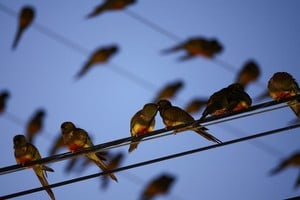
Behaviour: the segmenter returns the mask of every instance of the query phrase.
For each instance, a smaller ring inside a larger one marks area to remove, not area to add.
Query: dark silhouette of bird
[[[26,137],[27,137],[29,142],[32,143],[33,143],[34,139],[38,133],[40,133],[43,127],[44,119],[46,113],[44,109],[38,109],[30,119],[27,123],[26,130]]]
[[[155,123],[155,117],[158,111],[158,105],[153,103],[149,103],[144,105],[142,109],[135,113],[130,122],[130,131],[132,138],[130,146],[127,152],[131,152],[136,149],[140,141],[141,140],[136,137],[143,134],[146,134],[154,129]]]
[[[20,164],[24,165],[26,162],[40,160],[41,156],[37,148],[33,145],[27,141],[24,135],[17,135],[13,137],[14,151],[14,155],[17,163]],[[46,171],[54,172],[54,170],[53,169],[42,164],[35,164],[37,165],[31,166],[37,176],[39,180],[43,186],[48,186],[49,184],[46,178]],[[46,191],[52,200],[55,200],[55,197],[53,192],[52,192],[51,188],[45,188]]]
[[[80,78],[81,77],[89,71],[91,67],[92,67],[96,64],[102,64],[108,62],[110,58],[118,52],[118,47],[115,45],[110,45],[112,46],[102,47],[100,48],[93,53],[85,64],[76,76],[76,78]]]
[[[22,36],[24,31],[31,25],[35,17],[35,11],[33,7],[29,6],[24,6],[21,10],[19,14],[18,25],[17,33],[16,34],[12,47],[14,49],[16,48],[21,37]]]
[[[170,127],[189,123],[193,124],[193,122],[195,122],[194,118],[188,113],[182,109],[178,107],[172,105],[170,101],[166,100],[160,100],[158,103],[160,115],[162,117],[163,123],[167,126],[165,127]],[[177,130],[175,130],[174,133],[190,129],[194,131],[202,136],[208,140],[218,143],[222,143],[221,141],[212,135],[207,132],[208,129],[203,126],[199,125],[200,126],[194,127],[193,125]]]
[[[104,12],[109,11],[113,11],[122,10],[128,6],[135,3],[137,1],[135,0],[105,0],[103,3],[98,6],[89,14],[88,14],[87,18],[91,18],[99,15],[103,13]]]
[[[0,114],[5,112],[7,104],[7,101],[10,96],[10,92],[6,90],[2,91],[1,90],[0,97]]]
[[[298,187],[300,184],[300,151],[293,153],[292,155],[285,159],[280,162],[278,166],[271,170],[270,174],[273,175],[274,175],[289,167],[297,167],[299,170],[299,174],[297,178],[295,183],[295,187]]]
[[[185,111],[191,114],[194,113],[198,112],[203,107],[207,104],[208,99],[200,98],[195,98],[193,99],[189,102],[188,103],[186,107],[185,106]]]
[[[205,118],[208,115],[217,115],[222,114],[228,112],[241,110],[250,107],[252,103],[252,100],[250,96],[244,91],[244,87],[239,83],[235,83],[230,85],[229,86],[218,91],[211,95],[207,103],[207,105],[204,111],[203,111],[201,119]]]
[[[282,100],[289,97],[295,96],[300,93],[299,90],[299,86],[298,84],[292,75],[286,72],[275,72],[268,82],[268,87],[269,95],[275,100]],[[296,116],[300,119],[300,100],[298,99],[294,99],[296,100],[288,101],[287,103],[291,109],[292,109]]]
[[[196,38],[191,38],[171,48],[164,50],[163,49],[163,53],[172,53],[181,50],[185,50],[186,54],[179,59],[182,60],[187,60],[196,56],[201,56],[207,58],[213,59],[216,55],[222,52],[223,48],[223,47],[218,40],[214,38],[212,39],[208,39],[201,37],[194,37]]]
[[[65,145],[67,145],[68,149],[73,152],[77,151],[81,149],[92,147],[94,146],[88,134],[84,129],[78,128],[71,122],[63,122],[61,125],[61,129]],[[101,169],[105,172],[107,171],[107,166],[103,161],[103,160],[98,157],[95,152],[90,152],[85,154],[88,158],[92,161]],[[116,176],[112,173],[110,173],[106,174],[112,178],[110,179],[112,179],[117,182],[117,180]]]
[[[163,174],[157,177],[156,177],[147,184],[141,195],[140,200],[150,200],[159,195],[167,195],[175,181],[175,177],[171,175],[167,174]]]
[[[53,155],[56,154],[59,149],[64,148],[65,148],[64,142],[63,140],[63,136],[62,138],[61,134],[58,134],[55,140],[53,142],[53,146],[52,144],[51,148],[49,152],[49,155]]]
[[[173,82],[166,85],[160,90],[154,99],[153,102],[156,102],[160,100],[161,99],[170,99],[174,97],[184,85],[184,82],[180,80]]]
[[[243,65],[241,69],[238,73],[235,82],[240,83],[244,88],[251,83],[257,80],[260,75],[260,68],[255,61],[251,60],[249,60]]]
[[[121,163],[124,158],[124,154],[122,153],[118,153],[110,159],[107,165],[107,169],[109,170],[113,170],[117,168],[121,165]],[[107,188],[109,183],[108,178],[107,176],[102,176],[102,188],[105,189]]]

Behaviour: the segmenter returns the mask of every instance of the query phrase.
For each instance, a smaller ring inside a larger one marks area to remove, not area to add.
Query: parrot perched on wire
[[[118,47],[115,45],[110,45],[112,46],[102,47],[97,50],[91,55],[89,59],[82,68],[76,76],[76,78],[80,78],[81,77],[89,71],[91,67],[92,67],[96,64],[100,64],[108,62],[108,61],[112,56],[118,52]]]
[[[268,87],[269,95],[275,100],[281,100],[290,97],[295,96],[300,93],[299,86],[295,79],[294,80],[293,76],[286,72],[276,72],[270,79],[268,82]],[[287,103],[299,119],[300,119],[300,100],[296,99],[288,102]]]
[[[29,6],[26,6],[22,8],[19,14],[18,27],[17,31],[12,47],[14,49],[16,48],[21,37],[23,33],[32,23],[35,17],[35,11],[33,7]]]
[[[154,198],[155,196],[160,195],[166,195],[169,191],[171,187],[174,183],[175,179],[175,177],[167,174],[163,174],[159,176],[150,181],[143,191],[141,195],[140,200],[150,200]]]
[[[34,139],[36,135],[37,134],[42,130],[43,126],[44,118],[46,113],[44,109],[38,109],[34,114],[32,118],[27,122],[26,131],[26,137],[27,137],[29,142],[32,143],[33,143]]]
[[[17,135],[13,137],[14,151],[14,155],[17,163],[23,165],[27,162],[29,161],[33,161],[41,159],[41,156],[37,148],[33,145],[27,141],[24,135]],[[31,167],[34,171],[42,185],[45,186],[49,186],[48,182],[46,178],[46,171],[54,172],[54,170],[53,169],[42,164],[37,164]],[[56,200],[54,194],[51,189],[52,188],[45,188],[46,191],[52,200]]]
[[[144,105],[142,109],[135,113],[130,122],[130,131],[132,138],[130,146],[127,152],[131,152],[136,149],[140,140],[135,137],[143,134],[147,134],[149,132],[153,131],[155,124],[155,117],[158,111],[158,105],[154,103],[149,103]]]
[[[137,1],[135,0],[105,0],[104,3],[103,3],[95,8],[87,17],[87,18],[91,18],[97,16],[106,11],[122,10],[123,9],[131,4],[135,3]]]
[[[6,90],[5,90],[1,92],[0,95],[0,115],[2,112],[3,114],[6,109],[7,100],[10,96],[10,92]]]
[[[168,84],[163,88],[159,91],[155,98],[153,102],[156,102],[160,100],[161,99],[169,99],[173,98],[180,89],[184,86],[184,82],[180,80],[173,82]]]
[[[298,168],[299,170],[299,174],[297,179],[295,183],[295,187],[298,187],[300,184],[300,152],[296,152],[289,157],[285,159],[275,168],[271,170],[271,175],[272,175],[276,174],[289,167],[293,167],[293,166]]]
[[[220,90],[211,95],[207,103],[207,105],[204,111],[203,111],[201,119],[205,118],[208,115],[217,115],[222,114],[228,112],[241,110],[250,107],[252,103],[252,100],[250,96],[244,91],[244,87],[239,83],[233,83],[227,87]]]
[[[192,99],[187,105],[185,109],[185,111],[191,114],[191,113],[195,113],[199,111],[201,108],[207,104],[207,99],[201,98],[194,98],[196,99]]]
[[[243,65],[236,78],[236,82],[241,84],[245,89],[246,87],[246,86],[252,82],[256,81],[258,78],[260,74],[260,69],[256,62],[250,60]]]
[[[193,117],[188,113],[182,109],[178,107],[172,105],[170,101],[163,99],[165,100],[161,100],[157,103],[159,107],[160,117],[161,115],[164,124],[168,127],[194,122],[195,121]],[[196,127],[189,127],[174,131],[174,133],[181,131],[191,129],[197,133],[204,137],[208,140],[218,143],[222,143],[220,140],[210,134],[206,131],[208,129],[203,126],[200,126]]]
[[[61,125],[61,129],[63,137],[64,143],[67,146],[69,150],[73,152],[86,148],[92,147],[94,146],[88,134],[84,129],[78,128],[71,122],[63,122]],[[106,165],[101,158],[99,158],[95,152],[91,152],[84,154],[92,161],[101,169],[105,172],[108,170]],[[107,175],[117,182],[118,182],[116,176],[112,173],[108,173]]]
[[[163,49],[163,53],[170,53],[175,52],[181,50],[185,50],[187,54],[183,56],[179,59],[181,60],[187,60],[196,56],[202,56],[206,58],[213,58],[218,54],[222,52],[223,48],[222,46],[217,39],[208,39],[201,37],[194,37],[196,38],[191,38],[181,43],[174,47],[164,50]]]

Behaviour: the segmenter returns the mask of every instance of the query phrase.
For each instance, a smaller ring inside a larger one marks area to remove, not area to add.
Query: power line
[[[263,132],[248,136],[228,141],[224,142],[220,144],[216,144],[204,147],[194,149],[166,156],[161,157],[154,159],[141,162],[129,165],[112,170],[109,170],[105,172],[102,172],[93,174],[72,179],[60,182],[44,187],[39,187],[32,189],[22,191],[0,197],[0,198],[7,199],[25,195],[41,191],[47,188],[52,188],[59,187],[77,182],[79,182],[93,178],[94,178],[105,175],[109,173],[113,173],[128,170],[130,169],[139,167],[172,159],[179,157],[181,157],[200,152],[210,150],[215,148],[222,147],[250,140],[275,134],[300,127],[300,123],[298,124],[284,127]]]

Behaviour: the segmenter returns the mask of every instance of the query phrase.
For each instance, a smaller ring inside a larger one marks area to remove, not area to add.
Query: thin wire
[[[109,173],[113,173],[127,170],[156,163],[176,158],[181,157],[200,152],[209,150],[234,144],[262,137],[278,134],[285,131],[295,129],[299,127],[300,127],[300,122],[299,124],[288,126],[267,131],[240,138],[232,140],[227,141],[220,144],[216,144],[204,147],[194,149],[182,152],[161,157],[150,160],[145,161],[129,165],[112,170],[107,170],[109,171],[97,173],[68,180],[52,184],[48,186],[44,187],[39,187],[32,189],[22,191],[0,197],[0,198],[5,199],[7,199],[25,195],[36,192],[41,191],[48,188],[52,188],[59,187],[77,182],[79,182],[93,178],[95,178],[101,176],[106,175]]]

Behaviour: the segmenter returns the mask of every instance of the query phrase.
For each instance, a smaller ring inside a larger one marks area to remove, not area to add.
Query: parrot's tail
[[[37,167],[35,167],[33,168],[39,180],[44,187],[49,185],[49,184],[46,178],[42,168],[39,166]],[[53,191],[52,192],[51,188],[45,188],[46,192],[47,192],[51,199],[51,200],[55,200],[55,197]]]
[[[300,120],[300,100],[292,100],[294,101],[289,101],[288,104],[293,111]]]
[[[134,137],[131,139],[131,143],[129,148],[128,151],[130,153],[137,148],[140,140]]]
[[[222,142],[218,139],[204,130],[206,130],[206,128],[201,126],[193,129],[193,130],[199,134],[204,137],[208,140],[213,141],[213,142],[221,144]]]
[[[300,171],[299,169],[299,173],[296,181],[294,187],[296,188],[300,186]]]
[[[23,28],[19,28],[15,37],[12,47],[12,49],[15,49],[17,46],[22,34],[24,30]]]
[[[286,161],[283,162],[275,168],[270,171],[270,174],[273,175],[278,173],[288,166],[289,163]]]

